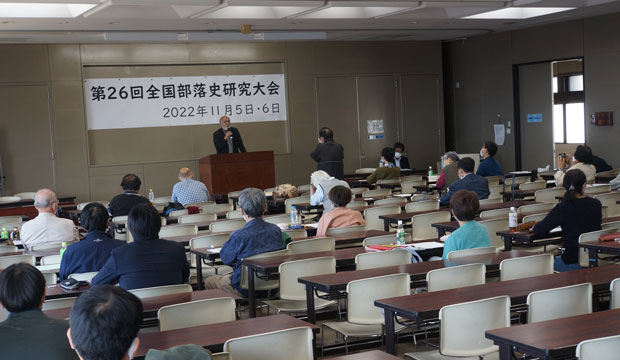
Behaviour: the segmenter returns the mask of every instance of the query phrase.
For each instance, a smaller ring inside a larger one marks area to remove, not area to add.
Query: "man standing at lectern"
[[[230,118],[226,116],[222,116],[219,121],[221,128],[213,133],[213,139],[214,145],[218,154],[222,154],[242,152],[246,152],[245,148],[238,129],[230,126]]]

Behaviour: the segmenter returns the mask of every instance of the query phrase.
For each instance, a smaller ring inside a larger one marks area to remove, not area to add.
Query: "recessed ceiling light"
[[[73,18],[78,16],[96,6],[98,4],[72,4],[50,3],[0,3],[0,14],[6,18]]]
[[[510,7],[486,12],[474,15],[463,17],[465,19],[524,19],[546,15],[575,9],[575,7]]]

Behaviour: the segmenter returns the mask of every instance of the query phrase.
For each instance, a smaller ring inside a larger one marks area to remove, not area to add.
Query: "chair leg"
[[[324,338],[325,328],[323,324],[321,326],[321,357],[325,356],[324,355]]]
[[[345,354],[347,355],[349,354],[348,347],[348,337],[345,335],[343,335],[344,342],[345,346]]]

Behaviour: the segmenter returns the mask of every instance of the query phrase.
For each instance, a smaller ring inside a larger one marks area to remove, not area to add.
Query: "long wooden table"
[[[202,326],[150,333],[140,335],[140,345],[136,353],[136,358],[140,358],[145,356],[149,349],[158,349],[160,350],[183,344],[196,344],[204,347],[216,352],[220,352],[224,343],[228,340],[235,338],[300,327],[308,327],[312,329],[314,333],[318,333],[319,327],[309,323],[287,315],[274,315],[265,317],[245,319]]]
[[[620,242],[614,241],[595,241],[579,243],[579,246],[583,248],[588,252],[589,262],[589,267],[598,267],[598,253],[620,256]]]
[[[582,341],[620,334],[620,309],[615,309],[576,316],[492,330],[486,332],[486,337],[499,346],[500,360],[513,360],[513,352],[516,351],[527,354],[533,357],[546,360],[570,358],[574,357],[577,344]]]
[[[481,285],[386,299],[376,300],[374,305],[383,309],[385,318],[386,340],[387,351],[392,354],[396,354],[396,347],[394,327],[394,317],[397,316],[412,320],[417,320],[437,316],[440,309],[444,306],[505,295],[510,297],[512,304],[524,303],[529,293],[536,291],[591,282],[595,291],[607,290],[611,281],[620,276],[620,266],[605,266],[540,276],[502,282],[494,282]]]
[[[26,216],[30,219],[35,218],[38,214],[38,212],[34,206],[34,200],[30,199],[8,203],[4,203],[0,204],[0,216],[15,216],[19,215]],[[64,207],[68,206],[75,205],[75,195],[70,197],[58,197],[58,205]]]
[[[524,251],[509,251],[496,254],[488,254],[466,257],[451,262],[445,261],[432,261],[395,266],[390,266],[372,269],[338,272],[334,274],[319,275],[299,278],[298,281],[305,285],[308,314],[308,321],[315,324],[316,318],[316,314],[314,310],[314,295],[315,291],[327,293],[330,298],[346,297],[346,287],[349,282],[362,279],[401,273],[406,273],[410,274],[413,283],[424,281],[429,271],[451,266],[473,263],[484,263],[487,267],[487,271],[493,271],[499,269],[499,264],[502,260],[533,255],[532,253]]]

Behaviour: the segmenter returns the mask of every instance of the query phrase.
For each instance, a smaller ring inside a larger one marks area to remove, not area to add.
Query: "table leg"
[[[197,284],[198,290],[203,290],[204,288],[204,281],[202,273],[202,258],[197,252],[195,255],[195,260],[197,268],[196,267],[197,277]]]
[[[307,284],[305,286],[306,290],[307,304],[307,319],[309,323],[315,324],[316,322],[316,316],[314,298],[314,287]]]
[[[390,223],[389,219],[384,219],[384,231],[389,232],[390,230]]]
[[[440,238],[446,234],[446,229],[442,227],[437,227],[438,237]]]
[[[394,320],[394,316],[393,312],[386,309],[384,309],[386,340],[386,352],[393,355],[396,355],[396,341]]]
[[[502,236],[504,243],[504,251],[510,251],[512,247],[512,238],[509,236]]]
[[[499,345],[496,341],[495,344],[499,346],[499,356],[500,360],[512,360],[512,349],[510,345],[505,343],[499,343]]]
[[[588,248],[587,251],[588,251],[589,259],[589,267],[597,267],[598,265],[597,250],[592,248]]]
[[[248,291],[249,313],[249,317],[251,318],[255,318],[256,316],[256,299],[254,279],[255,279],[255,270],[253,269],[248,268],[247,270],[248,278]]]

